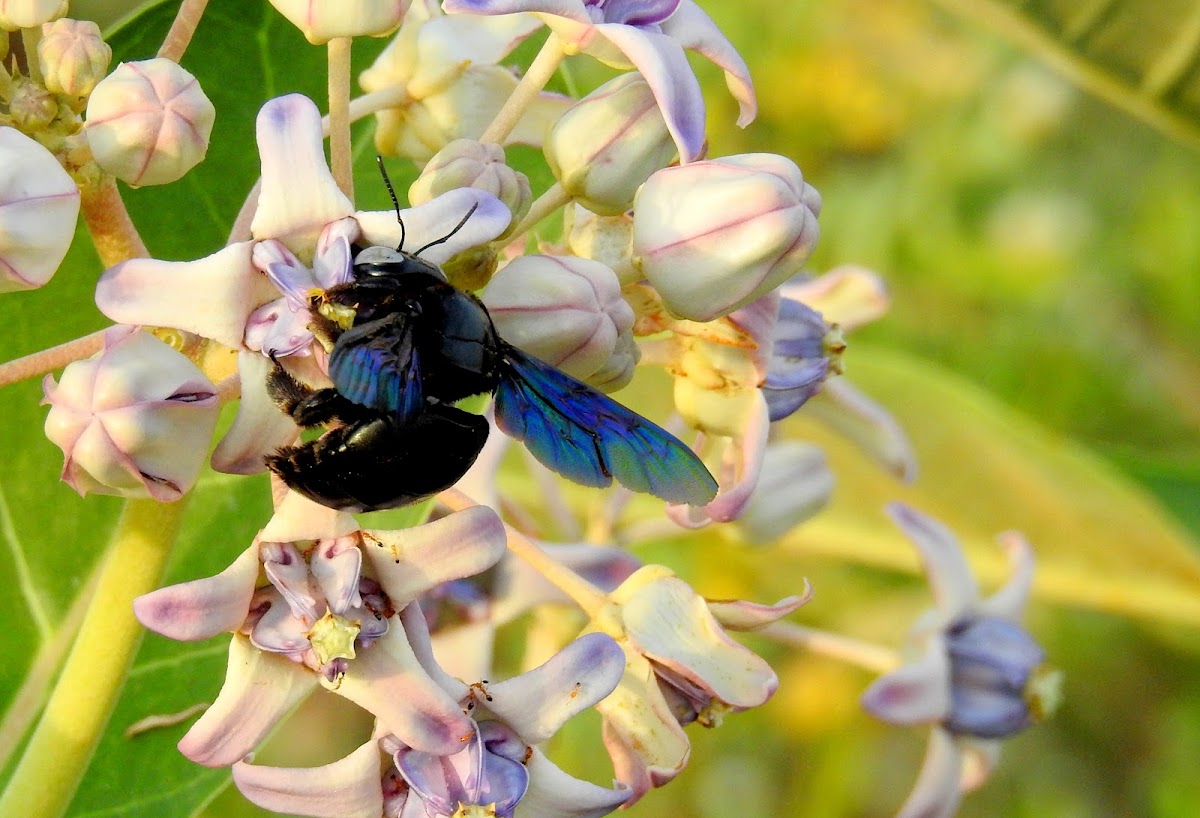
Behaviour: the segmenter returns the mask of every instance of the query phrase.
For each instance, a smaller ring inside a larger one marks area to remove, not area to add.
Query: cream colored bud
[[[603,215],[617,215],[632,207],[637,188],[653,173],[667,166],[676,154],[676,148],[651,89],[639,73],[627,73],[605,84],[567,110],[550,131],[545,143],[546,159],[555,176],[569,194],[590,210]]]
[[[500,199],[513,214],[511,225],[517,224],[528,211],[532,200],[530,184],[526,175],[507,166],[503,148],[495,144],[466,139],[458,139],[445,146],[427,163],[417,180],[409,188],[409,200],[412,205],[423,204],[452,189],[470,187],[485,190]]]
[[[59,114],[59,103],[55,96],[39,83],[22,78],[16,78],[12,83],[9,104],[9,115],[13,123],[27,133],[36,133],[46,130]]]
[[[42,286],[55,274],[73,240],[79,208],[79,191],[74,182],[51,153],[39,143],[10,127],[0,127],[0,292],[31,289]]]
[[[44,380],[45,402],[51,406],[45,425],[46,436],[65,452],[63,479],[82,495],[91,492],[169,501],[178,499],[193,486],[205,462],[220,406],[214,386],[188,358],[148,333],[133,327],[117,326],[105,332],[103,350],[92,358],[68,364],[57,384],[50,375]]]
[[[408,4],[407,0],[270,0],[271,5],[301,31],[311,44],[322,44],[339,37],[367,36],[387,36],[401,23]]]
[[[176,181],[205,157],[216,111],[193,76],[173,61],[162,58],[148,60],[121,64],[95,87],[89,99],[86,114],[86,136],[96,161],[106,171],[132,185],[157,185]]]
[[[805,182],[797,166],[787,158],[772,154],[747,154],[668,168],[655,173],[640,189],[635,203],[633,238],[635,262],[662,297],[664,304],[673,315],[697,321],[708,321],[728,313],[768,293],[796,273],[813,250],[819,234],[817,219],[822,201],[816,190]]]
[[[112,54],[111,48],[104,42],[99,28],[93,21],[63,19],[42,25],[42,37],[37,46],[38,60],[46,88],[53,93],[76,97],[86,97],[107,73]]]
[[[483,296],[497,330],[505,340],[578,378],[593,383],[592,376],[601,371],[600,382],[611,385],[622,380],[631,353],[629,345],[618,343],[622,335],[632,336],[633,311],[621,296],[620,285],[613,271],[598,262],[572,256],[533,255],[519,257],[496,273]],[[615,352],[621,360],[609,363]]]
[[[11,31],[24,28],[34,28],[67,14],[68,0],[0,0],[0,29]]]
[[[571,204],[564,211],[564,230],[568,247],[573,254],[601,262],[613,270],[623,286],[634,283],[642,278],[641,272],[635,268],[632,262],[632,217],[626,213],[613,216],[601,216],[590,211],[578,204]]]

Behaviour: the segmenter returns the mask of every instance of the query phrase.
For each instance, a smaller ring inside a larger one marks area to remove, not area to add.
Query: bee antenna
[[[463,227],[477,209],[480,203],[476,202],[456,226],[444,236],[427,244],[420,248],[411,255],[415,256],[419,256],[421,252],[431,247],[446,242]]]
[[[378,167],[382,176],[384,183],[393,203],[401,233],[400,242],[396,249],[398,253],[402,251],[405,242],[406,232],[404,223],[401,217],[401,212],[397,197],[392,184],[386,170],[382,156],[377,154],[376,158]]]

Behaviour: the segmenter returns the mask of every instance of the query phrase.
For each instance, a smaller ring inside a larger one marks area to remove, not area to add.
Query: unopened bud
[[[48,375],[44,382],[45,400],[51,407],[45,426],[46,436],[63,450],[65,456],[62,479],[82,495],[90,492],[169,501],[177,500],[193,486],[204,463],[220,409],[214,386],[188,358],[148,333],[133,327],[117,326],[105,332],[104,349],[92,358],[67,365],[58,384]]]
[[[80,195],[77,186],[51,153],[39,143],[13,128],[0,127],[0,292],[32,289],[44,285],[57,271],[74,237]]]
[[[633,238],[635,260],[673,314],[696,321],[710,321],[764,295],[795,274],[812,251],[818,236],[817,218],[822,200],[816,190],[804,181],[794,162],[775,154],[746,154],[663,169],[653,174],[640,190],[635,203]]]
[[[504,203],[513,214],[511,226],[519,223],[529,209],[532,199],[530,184],[526,175],[507,166],[503,148],[495,144],[466,139],[458,139],[445,146],[427,163],[417,180],[409,188],[409,200],[412,205],[423,204],[452,189],[464,187],[472,187],[490,192]]]
[[[45,87],[38,83],[22,78],[17,78],[12,82],[9,106],[9,114],[13,123],[29,134],[46,130],[59,114],[59,102]]]
[[[407,4],[406,0],[270,0],[271,5],[301,31],[311,44],[323,44],[338,37],[369,36],[384,36],[390,33],[401,23]]]
[[[95,87],[88,101],[86,135],[96,161],[106,171],[132,185],[157,185],[176,181],[205,157],[216,111],[193,76],[174,62],[163,58],[121,64]]]
[[[596,261],[570,256],[535,255],[518,257],[494,276],[483,297],[497,330],[505,340],[561,369],[574,377],[593,383],[592,377],[601,371],[600,381],[612,389],[625,384],[632,375],[632,363],[636,363],[635,347],[618,342],[623,335],[632,337],[633,311],[621,296],[620,285],[611,269]],[[615,352],[619,359],[610,365]]]
[[[38,60],[46,88],[53,93],[76,97],[86,97],[107,72],[112,54],[111,48],[104,42],[99,28],[93,21],[63,19],[42,25],[42,37],[37,46]]]
[[[632,263],[632,217],[625,213],[613,216],[601,216],[577,204],[571,204],[564,210],[564,231],[568,247],[574,255],[596,260],[611,268],[617,275],[623,286],[640,280],[642,276]]]
[[[24,28],[34,28],[66,14],[68,7],[68,0],[0,0],[0,29],[11,31]]]
[[[570,195],[590,210],[603,215],[617,215],[632,207],[637,188],[654,172],[667,166],[676,154],[676,148],[651,89],[639,73],[627,73],[603,85],[566,111],[550,131],[545,143],[545,156],[554,175]]]

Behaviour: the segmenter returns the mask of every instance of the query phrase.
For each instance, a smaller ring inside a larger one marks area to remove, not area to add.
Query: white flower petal
[[[256,543],[243,552],[228,568],[216,575],[162,588],[136,598],[133,604],[134,615],[147,628],[175,640],[188,641],[207,639],[220,633],[236,631],[246,618],[259,572],[259,549]]]
[[[946,717],[950,708],[950,666],[944,643],[940,636],[931,636],[925,653],[917,660],[879,678],[864,692],[861,701],[863,708],[879,719],[898,725],[913,725],[937,722]]]
[[[618,781],[612,789],[606,788],[572,777],[557,767],[538,748],[533,748],[533,753],[526,765],[529,772],[529,786],[517,809],[517,813],[523,818],[599,818],[606,815],[629,799],[632,793],[631,789]]]
[[[1034,556],[1032,547],[1019,532],[1009,531],[998,536],[999,543],[1006,553],[1012,568],[1012,575],[1005,585],[976,607],[981,614],[995,616],[1019,623],[1027,604],[1033,580],[1034,568]]]
[[[961,547],[954,535],[941,523],[905,504],[896,502],[886,506],[887,513],[917,548],[940,614],[947,623],[955,620],[967,612],[975,609],[979,602],[978,588]]]
[[[401,211],[405,235],[405,251],[414,253],[428,243],[450,236],[446,241],[430,247],[421,253],[421,257],[431,263],[440,265],[460,251],[474,247],[499,236],[509,225],[511,214],[503,203],[490,193],[472,188],[460,188],[444,194],[427,203]],[[359,211],[355,216],[362,231],[361,243],[398,248],[402,229],[394,211]],[[469,217],[453,235],[449,235],[469,213]]]
[[[241,351],[238,357],[239,378],[241,382],[241,395],[236,415],[233,423],[213,452],[211,464],[216,471],[235,474],[255,474],[266,470],[264,457],[280,447],[292,443],[300,432],[292,419],[277,407],[266,391],[266,377],[273,365],[269,358],[255,352]]]
[[[276,813],[293,813],[320,818],[379,818],[383,813],[383,798],[380,773],[380,752],[376,740],[371,739],[349,755],[330,764],[312,768],[289,768],[260,766],[238,761],[232,767],[233,780],[243,795],[254,804]]]
[[[955,741],[949,733],[939,728],[934,728],[931,732],[929,745],[918,780],[911,794],[897,814],[896,818],[952,818],[960,801],[959,779],[961,764],[961,754]]]

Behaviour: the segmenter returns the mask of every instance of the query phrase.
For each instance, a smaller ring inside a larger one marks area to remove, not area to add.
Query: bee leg
[[[348,425],[369,419],[375,415],[368,409],[350,401],[332,388],[316,389],[299,381],[276,362],[266,381],[267,392],[276,405],[302,427],[321,426],[336,420]]]

